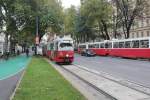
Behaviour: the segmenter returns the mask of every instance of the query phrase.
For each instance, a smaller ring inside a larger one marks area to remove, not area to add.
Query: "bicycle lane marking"
[[[0,63],[0,80],[3,80],[13,76],[25,69],[26,67],[29,63],[31,59],[31,57],[27,58],[26,56],[20,56],[15,58],[14,58],[7,61],[1,62]]]

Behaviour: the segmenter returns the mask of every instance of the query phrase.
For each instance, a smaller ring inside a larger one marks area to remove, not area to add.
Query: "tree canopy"
[[[116,20],[120,20],[120,22],[122,26],[123,33],[125,38],[129,38],[130,34],[131,26],[134,24],[135,18],[139,17],[143,17],[144,11],[147,4],[146,5],[147,1],[145,0],[113,0],[113,1],[115,4],[117,11],[117,15],[119,19]]]
[[[0,30],[4,32],[6,36],[6,41],[8,41],[8,36],[10,36],[10,40],[14,42],[19,42],[17,43],[23,44],[27,42],[32,43],[34,43],[34,39],[36,34],[36,18],[38,18],[38,24],[39,28],[38,33],[39,31],[39,36],[42,37],[47,31],[53,34],[57,33],[58,34],[71,34],[76,41],[81,42],[87,42],[92,40],[94,41],[98,39],[99,41],[102,40],[108,40],[112,38],[112,34],[110,34],[110,30],[113,30],[114,35],[113,35],[116,39],[116,35],[118,35],[118,29],[122,28],[125,38],[129,38],[130,31],[131,27],[134,23],[135,18],[140,15],[142,15],[142,11],[144,10],[145,0],[131,0],[133,1],[127,0],[84,0],[79,8],[72,6],[68,9],[64,9],[60,0],[0,0]]]
[[[56,33],[60,33],[62,32],[63,24],[63,18],[62,14],[63,8],[62,10],[61,2],[58,1],[60,0],[1,0],[0,3],[0,26],[1,30],[5,33],[6,37],[6,43],[8,40],[8,36],[10,36],[10,41],[14,41],[23,44],[26,42],[33,43],[34,41],[35,36],[36,32],[36,17],[40,18],[39,19],[39,36],[42,37],[45,33],[48,28],[51,28],[51,32]]]

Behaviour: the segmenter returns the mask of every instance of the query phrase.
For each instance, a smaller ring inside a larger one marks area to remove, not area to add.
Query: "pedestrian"
[[[27,47],[26,52],[26,56],[29,57],[29,49]]]
[[[9,51],[6,52],[4,58],[5,56],[5,60],[8,60],[9,58]]]
[[[20,51],[18,49],[17,51],[17,55],[20,55]]]

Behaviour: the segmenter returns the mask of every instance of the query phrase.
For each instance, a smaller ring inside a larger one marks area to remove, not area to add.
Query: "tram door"
[[[53,60],[57,57],[58,49],[58,42],[55,42],[53,46],[52,55],[51,55]]]

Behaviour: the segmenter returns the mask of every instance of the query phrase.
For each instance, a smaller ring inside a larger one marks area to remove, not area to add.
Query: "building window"
[[[135,20],[135,24],[134,22],[135,26],[135,30],[137,28],[139,28],[140,22],[140,20]]]
[[[131,29],[133,30],[134,29],[132,24]]]
[[[144,35],[142,31],[141,33],[141,37],[144,37]]]
[[[133,22],[132,27],[133,31],[135,28],[135,22]]]
[[[149,19],[146,20],[147,26],[149,26]]]
[[[137,32],[137,39],[139,36],[139,32]]]
[[[132,38],[134,38],[134,33],[132,33]]]
[[[137,28],[141,27],[140,26],[140,22],[141,21],[137,22]]]
[[[147,32],[147,37],[149,37],[150,36],[150,32],[148,30]]]
[[[142,19],[141,22],[141,27],[144,27],[144,19]]]

